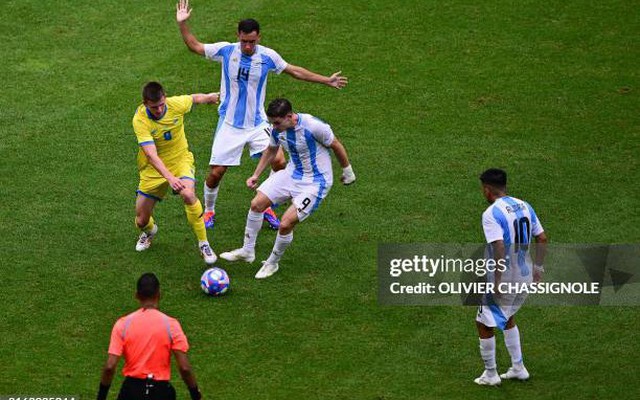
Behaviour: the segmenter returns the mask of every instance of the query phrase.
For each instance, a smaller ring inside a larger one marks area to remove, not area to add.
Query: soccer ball
[[[204,272],[201,278],[201,286],[204,292],[209,295],[214,296],[218,296],[222,295],[228,291],[230,286],[230,280],[228,274],[222,268],[214,267],[209,269]]]

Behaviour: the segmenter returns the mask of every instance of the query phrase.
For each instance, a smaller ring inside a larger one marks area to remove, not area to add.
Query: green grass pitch
[[[524,308],[518,315],[524,355],[533,379],[523,384],[508,382],[498,389],[476,387],[471,380],[482,372],[474,323],[475,309],[460,307],[382,307],[377,304],[376,256],[378,243],[481,243],[480,215],[485,206],[476,176],[487,167],[504,167],[510,174],[510,192],[533,203],[553,243],[640,243],[640,68],[638,1],[435,1],[429,0],[193,1],[192,30],[204,42],[234,41],[237,20],[252,16],[262,23],[262,44],[275,48],[289,62],[327,75],[340,69],[351,81],[342,92],[271,74],[266,97],[287,96],[297,109],[328,121],[349,151],[358,180],[351,188],[336,184],[318,212],[298,227],[278,274],[264,282],[253,279],[257,267],[220,262],[232,278],[232,293],[216,300],[202,295],[198,280],[204,268],[179,200],[171,197],[156,209],[160,233],[149,252],[135,253],[134,194],[137,185],[136,144],[130,122],[144,82],[159,79],[171,94],[218,91],[220,66],[190,53],[179,38],[174,1],[4,0],[1,9],[2,62],[0,77],[0,239],[0,394],[77,394],[83,399],[95,396],[113,322],[136,307],[133,297],[134,282],[142,272],[156,271],[163,286],[162,310],[179,319],[191,342],[190,358],[205,399],[441,399],[640,398],[638,355],[640,351],[640,310],[636,307]],[[243,185],[256,163],[247,158],[223,180],[217,209],[220,219],[211,243],[218,253],[239,246],[251,193]],[[217,115],[213,106],[199,106],[186,118],[187,133],[201,180],[204,176]],[[263,230],[258,242],[258,261],[269,254],[275,233]],[[508,357],[500,335],[497,342],[499,368],[507,368]],[[189,396],[176,371],[172,377],[180,399]],[[114,399],[122,378],[118,376],[109,395]]]

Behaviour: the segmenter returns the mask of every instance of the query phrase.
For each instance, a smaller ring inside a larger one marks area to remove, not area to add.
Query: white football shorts
[[[250,156],[253,156],[265,150],[269,144],[269,138],[271,130],[270,125],[266,122],[250,129],[242,129],[236,128],[222,120],[218,125],[214,138],[209,165],[234,166],[240,165],[241,158],[244,147],[248,144]]]
[[[497,327],[503,331],[509,318],[516,314],[523,304],[528,296],[527,292],[518,292],[517,289],[507,286],[509,291],[491,299],[486,294],[481,305],[479,306],[478,313],[476,317],[477,321],[488,327]],[[527,265],[526,268],[520,268],[516,263],[511,265],[506,271],[502,272],[500,282],[506,284],[527,284],[532,282],[531,265]],[[486,279],[489,283],[495,281],[493,276],[487,275]],[[506,288],[502,287],[503,291]]]
[[[291,171],[284,169],[273,174],[264,182],[259,186],[257,190],[264,194],[270,199],[272,203],[282,203],[290,199],[297,210],[297,216],[299,221],[303,221],[317,208],[328,193],[332,184],[325,184],[318,182],[311,182],[293,179],[291,176]]]

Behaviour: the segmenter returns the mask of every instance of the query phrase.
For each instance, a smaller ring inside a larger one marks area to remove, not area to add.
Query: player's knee
[[[194,189],[186,188],[181,191],[180,194],[183,199],[185,203],[185,204],[190,205],[194,204],[197,200]]]
[[[268,203],[262,202],[258,195],[251,201],[250,209],[251,207],[251,211],[258,213],[262,213],[263,212],[268,208],[270,204]]]
[[[214,188],[218,186],[218,185],[225,173],[227,168],[225,167],[219,166],[215,166],[210,169],[210,170],[208,175],[206,179],[206,183],[209,188]]]
[[[150,217],[149,215],[138,214],[137,216],[136,214],[135,222],[138,228],[142,229],[143,228],[149,223]]]
[[[273,171],[278,171],[284,169],[286,166],[286,161],[284,157],[278,157],[272,161],[271,166]]]
[[[282,219],[280,225],[279,230],[278,230],[281,235],[286,235],[292,232],[295,225],[292,221],[286,219]]]

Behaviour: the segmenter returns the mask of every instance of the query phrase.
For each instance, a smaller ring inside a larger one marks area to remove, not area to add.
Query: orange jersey
[[[179,322],[156,309],[146,309],[142,308],[119,319],[113,327],[108,353],[113,355],[124,356],[125,362],[123,372],[124,376],[143,379],[152,373],[155,380],[169,380],[171,375],[170,360],[172,350],[187,352],[189,348],[188,342]]]

